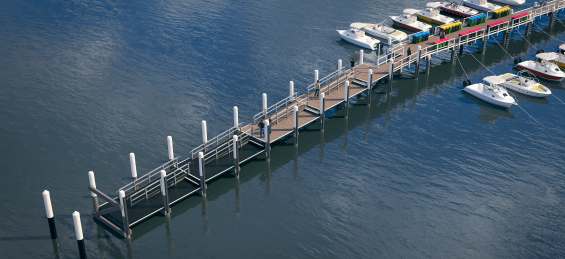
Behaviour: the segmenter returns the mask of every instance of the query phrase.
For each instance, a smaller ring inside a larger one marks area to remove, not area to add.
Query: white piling
[[[267,116],[267,107],[268,109],[267,102],[267,94],[265,93],[263,93],[262,98],[262,104],[263,108],[262,109],[264,114],[264,118],[268,117]]]
[[[314,83],[316,83],[319,79],[319,74],[318,70],[315,70],[314,73]]]
[[[294,82],[292,81],[290,81],[289,86],[289,101],[292,102],[294,101],[294,97],[293,99],[294,93]]]
[[[80,213],[76,210],[72,215],[74,224],[75,232],[79,250],[80,258],[82,259],[86,259],[86,253],[81,223],[80,217]]]
[[[137,175],[136,164],[135,155],[134,153],[130,153],[129,158],[130,156],[130,162],[131,174],[133,181],[137,180]]]
[[[161,170],[160,173],[160,182],[162,195],[163,199],[164,213],[165,215],[169,215],[171,211],[170,207],[169,206],[168,196],[167,181],[166,176],[166,172],[165,170]]]
[[[342,60],[340,59],[338,59],[338,75],[341,75],[342,73]]]
[[[239,170],[240,172],[239,163],[239,155],[237,141],[238,143],[238,137],[239,136],[235,135],[233,137],[233,149],[234,167],[234,172],[236,177],[239,177]]]
[[[206,144],[208,140],[207,139],[207,125],[205,120],[203,120],[202,123],[202,135],[203,143]]]
[[[238,107],[236,106],[233,107],[234,124],[234,128],[239,129],[238,111]]]
[[[359,53],[359,65],[363,64],[363,61],[364,51],[361,49]]]
[[[269,161],[270,159],[270,138],[269,125],[269,121],[267,118],[264,123],[265,146],[266,152],[266,160]]]
[[[174,159],[173,144],[172,137],[170,136],[167,137],[168,152],[169,160],[173,160]]]
[[[57,239],[56,227],[55,226],[54,216],[51,203],[49,191],[45,190],[44,190],[42,194],[44,201],[45,209],[51,236],[52,239]]]
[[[297,145],[298,141],[297,139],[298,135],[298,106],[295,105],[293,108],[293,113],[294,117],[293,121],[294,139],[294,145]]]
[[[99,205],[97,195],[93,192],[91,192],[91,196],[92,196],[94,212],[97,212],[99,208]],[[96,188],[95,177],[93,171],[91,171],[87,174],[89,174],[89,184],[94,188]]]
[[[129,222],[127,216],[127,203],[125,200],[125,192],[122,190],[120,190],[119,193],[119,197],[121,208],[122,222],[124,234],[125,237],[129,236],[130,231],[129,228]]]
[[[201,191],[201,195],[204,196],[206,195],[206,191],[205,174],[205,164],[203,151],[198,153],[199,164],[200,182]]]

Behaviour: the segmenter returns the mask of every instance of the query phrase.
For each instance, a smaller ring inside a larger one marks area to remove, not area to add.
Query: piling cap
[[[165,170],[161,170],[160,173],[161,177],[165,177],[166,175],[166,174]]]
[[[80,218],[80,213],[77,211],[75,211],[72,215],[75,229],[76,239],[79,240],[83,240],[83,236],[81,223]]]
[[[233,138],[235,141],[238,141],[238,136],[236,135],[234,135]]]
[[[119,198],[122,199],[125,197],[125,192],[122,190],[120,190],[119,193]]]
[[[297,112],[298,112],[298,106],[295,105],[293,108],[294,111]]]
[[[204,155],[203,156],[203,152],[199,152],[198,155],[199,158],[202,159],[203,159]]]

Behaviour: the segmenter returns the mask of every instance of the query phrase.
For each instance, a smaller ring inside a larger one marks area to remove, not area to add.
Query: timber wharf
[[[447,51],[451,51],[451,63],[455,62],[458,56],[463,54],[463,46],[478,41],[482,41],[481,52],[486,53],[486,42],[491,35],[503,33],[502,45],[508,46],[510,32],[525,25],[525,36],[531,34],[534,19],[543,15],[550,16],[550,27],[554,25],[556,12],[565,8],[565,0],[554,0],[543,6],[537,5],[497,19],[488,19],[483,23],[447,34],[442,44],[438,44],[439,36],[431,36],[425,41],[417,43],[406,42],[387,47],[386,54],[378,58],[376,64],[364,63],[362,49],[360,53],[359,64],[352,68],[343,67],[341,60],[337,61],[339,69],[320,79],[316,69],[313,83],[319,80],[321,86],[319,98],[314,96],[315,84],[308,85],[304,94],[294,93],[294,82],[289,83],[290,92],[289,96],[273,105],[267,106],[267,95],[263,93],[263,108],[252,119],[250,124],[239,123],[238,108],[234,107],[233,127],[213,138],[208,140],[206,121],[202,122],[203,144],[193,149],[188,158],[183,159],[174,155],[172,137],[168,137],[168,162],[137,178],[135,155],[131,152],[130,159],[132,181],[117,190],[117,197],[112,197],[97,189],[93,172],[89,172],[90,189],[94,209],[92,216],[122,237],[129,237],[132,233],[131,228],[158,213],[170,215],[172,206],[189,196],[196,194],[206,196],[207,183],[225,173],[232,172],[238,179],[240,174],[240,165],[262,154],[269,160],[271,155],[271,144],[289,137],[294,138],[294,145],[298,144],[299,130],[319,120],[321,132],[325,126],[324,118],[327,111],[338,106],[343,107],[343,117],[348,118],[350,99],[363,93],[366,97],[366,104],[370,107],[372,90],[379,84],[388,84],[386,91],[389,95],[392,91],[393,74],[400,73],[406,66],[415,65],[414,77],[418,79],[420,72],[420,64],[423,58],[427,61],[425,73],[429,74],[432,56]],[[262,120],[266,121],[263,136],[257,125]],[[406,50],[409,48],[414,51],[409,57]],[[99,204],[99,198],[104,200],[104,204]]]

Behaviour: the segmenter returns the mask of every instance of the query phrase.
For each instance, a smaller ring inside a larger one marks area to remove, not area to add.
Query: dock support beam
[[[458,52],[459,56],[463,55],[464,47],[463,45],[464,43],[460,44],[459,45],[459,54]]]
[[[53,212],[50,198],[50,194],[49,191],[45,190],[42,194],[46,211],[46,214],[50,231],[51,239],[55,240],[57,239],[57,235]]]
[[[264,93],[262,95],[262,109],[264,114],[264,118],[267,118],[267,95],[268,94]]]
[[[234,167],[234,171],[236,178],[239,178],[240,167],[239,164],[239,156],[238,141],[238,137],[239,136],[235,135],[233,137],[233,149]]]
[[[488,36],[486,36],[482,38],[482,48],[481,53],[484,55],[486,52],[487,42]]]
[[[165,170],[161,170],[160,173],[161,178],[160,180],[162,196],[163,196],[164,210],[164,214],[166,215],[170,215],[171,211],[171,210],[169,206],[168,191],[168,187],[167,178]]]
[[[294,117],[293,121],[294,139],[294,145],[296,146],[298,143],[298,133],[299,135],[298,128],[298,106],[295,105],[293,108],[293,113]]]
[[[392,90],[393,74],[393,69],[394,57],[393,59],[391,55],[391,58],[389,62],[389,73],[388,78],[389,76],[388,89],[388,94],[391,94]]]
[[[93,202],[94,212],[98,212],[99,208],[99,204],[97,194],[91,192],[91,194]],[[90,171],[89,174],[89,184],[94,188],[96,188],[95,177],[93,171]],[[134,164],[135,162],[135,157],[134,159]]]
[[[367,105],[370,105],[371,103],[372,85],[372,76],[373,74],[372,69],[369,69],[368,71],[367,88]]]
[[[349,81],[345,81],[344,99],[344,116],[347,120],[348,116],[349,100]]]
[[[264,129],[265,143],[265,147],[266,161],[270,161],[270,133],[269,128],[270,130],[270,124],[268,118],[264,123]]]
[[[417,79],[419,78],[420,67],[421,57],[421,46],[419,45],[418,44],[417,49],[416,64],[414,77]]]
[[[202,136],[204,147],[204,152],[208,151],[207,150],[206,143],[207,145],[207,125],[205,120],[203,120],[202,123]]]
[[[129,227],[129,223],[127,215],[127,203],[125,199],[125,192],[122,190],[120,190],[119,193],[120,204],[122,208],[121,209],[122,220],[123,228],[125,235],[127,238],[129,236],[131,232]]]
[[[130,156],[130,162],[131,172],[132,180],[134,183],[134,184],[136,191],[138,187],[137,184],[137,173],[136,166],[135,155],[134,153],[130,153],[129,158]],[[96,188],[95,186],[92,187]]]
[[[205,172],[205,164],[203,151],[198,153],[199,164],[200,182],[201,195],[204,196],[206,196],[206,191],[207,185],[206,187]]]
[[[530,33],[531,29],[532,22],[528,22],[526,25],[525,36],[526,37],[528,37]]]
[[[359,53],[359,65],[363,64],[363,61],[364,51],[361,49]]]
[[[320,93],[319,97],[320,99],[320,131],[323,131],[324,129],[325,110],[325,95],[324,93]]]
[[[169,160],[173,160],[174,159],[173,144],[172,138],[173,137],[169,136],[167,137],[168,153]]]
[[[429,76],[431,65],[431,55],[427,55],[426,60],[426,74],[428,74]]]
[[[552,10],[551,14],[550,12],[549,15],[550,19],[549,26],[552,27],[554,26],[555,20],[555,7],[553,7]]]
[[[503,35],[502,44],[505,48],[507,44],[510,37],[510,33],[511,29],[506,29],[508,30],[504,31]]]
[[[456,47],[453,47],[451,51],[451,64],[454,64],[455,62],[456,54],[457,50]]]

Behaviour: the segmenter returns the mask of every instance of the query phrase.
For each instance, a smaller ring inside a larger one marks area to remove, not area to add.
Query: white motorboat
[[[415,15],[419,18],[428,22],[437,24],[442,25],[455,22],[455,19],[450,17],[445,16],[440,14],[440,9],[436,8],[426,8],[422,10],[410,9],[405,9],[403,12],[406,14],[411,14]]]
[[[526,70],[538,77],[553,81],[560,81],[565,79],[565,73],[559,69],[559,67],[555,64],[541,59],[541,62],[531,61],[524,61],[519,63],[515,65],[516,68],[522,70]]]
[[[557,53],[553,52],[550,52],[546,53],[538,53],[535,57],[539,60],[537,61],[546,60],[547,62],[551,62],[557,64],[559,67],[564,68],[565,68],[565,55],[561,52]]]
[[[404,15],[396,16],[390,16],[394,23],[399,26],[410,30],[418,32],[423,31],[429,31],[432,27],[431,25],[418,21],[416,16],[411,14],[402,14]]]
[[[486,102],[490,103],[494,105],[503,107],[507,108],[516,103],[515,102],[514,98],[510,96],[505,88],[500,86],[500,84],[504,83],[504,80],[497,76],[490,76],[483,79],[483,83],[472,84],[465,87],[463,90],[464,91]]]
[[[389,38],[391,42],[399,42],[404,40],[408,38],[407,34],[403,32],[384,25],[379,24],[357,23],[353,23],[349,26],[352,28],[359,29],[365,31],[365,33],[370,35],[376,37],[389,40]]]
[[[476,15],[480,13],[476,10],[462,5],[454,2],[431,2],[425,5],[427,6],[425,7],[438,8],[445,12],[455,15],[467,18]]]
[[[491,0],[494,2],[502,3],[502,4],[514,6],[520,6],[525,4],[525,0]]]
[[[520,71],[517,75],[510,73],[508,73],[498,76],[502,79],[506,81],[500,85],[507,88],[523,94],[535,97],[545,97],[551,94],[551,90],[539,83],[533,76],[529,75],[530,72],[526,71]]]
[[[373,50],[375,50],[380,42],[379,40],[375,39],[365,35],[365,31],[353,28],[349,28],[351,29],[343,30],[337,30],[341,37],[345,40],[355,45],[365,48]]]
[[[478,10],[487,12],[502,8],[502,6],[497,5],[490,3],[487,2],[487,0],[464,0],[464,5],[465,5]]]

